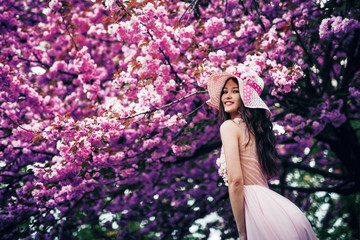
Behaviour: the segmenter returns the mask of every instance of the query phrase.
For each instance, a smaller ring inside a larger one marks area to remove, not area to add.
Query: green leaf
[[[294,41],[294,43],[297,39],[297,36],[294,34],[290,36],[290,40]]]

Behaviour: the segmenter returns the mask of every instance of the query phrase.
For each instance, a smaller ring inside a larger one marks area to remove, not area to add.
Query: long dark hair
[[[271,120],[267,115],[265,109],[255,108],[249,108],[245,107],[241,98],[240,99],[241,103],[238,110],[247,127],[249,134],[255,135],[256,147],[258,156],[260,164],[264,172],[267,176],[269,178],[277,174],[279,170],[277,159],[278,156],[275,148],[276,140],[273,130],[273,126]],[[220,99],[219,109],[219,117],[221,123],[228,119],[232,119],[231,118],[230,114],[225,112],[224,107]],[[236,78],[229,78],[225,83],[222,89],[220,97],[223,95],[223,90],[226,84],[229,80],[233,80],[237,85],[238,83]],[[249,145],[250,138],[247,143]]]

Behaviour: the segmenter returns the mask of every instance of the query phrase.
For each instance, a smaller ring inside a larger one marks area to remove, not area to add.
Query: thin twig
[[[192,10],[193,12],[198,2],[198,0],[193,1],[195,2],[192,7]],[[191,15],[190,13],[187,19],[187,21],[186,21],[184,26],[186,26],[191,16]]]
[[[0,174],[1,177],[17,178],[19,178],[32,174],[32,172],[30,171],[24,174],[18,175],[3,174]]]
[[[28,149],[30,150],[34,153],[42,154],[51,156],[55,156],[56,154],[56,153],[41,151],[36,150],[32,149]],[[13,149],[17,149],[21,150],[25,148],[19,147],[13,147]]]
[[[178,83],[182,82],[181,81],[180,77],[178,76],[176,71],[174,69],[170,61],[170,58],[165,54],[163,50],[159,47],[160,52],[162,53],[164,57],[171,69],[171,74],[172,72],[175,76],[177,84]]]
[[[195,3],[194,2],[198,1],[197,0],[193,0],[186,9],[182,15],[179,20],[179,24],[180,23],[183,17],[191,6]]]
[[[8,134],[10,135],[5,135],[0,137],[0,139],[2,139],[10,137],[12,134]]]
[[[186,127],[191,123],[193,118],[192,115],[193,114],[199,110],[201,108],[202,108],[205,103],[204,101],[204,103],[200,105],[200,106],[196,108],[191,112],[187,114],[184,114],[184,116],[189,116],[190,118],[187,122],[177,133],[173,138],[174,139],[175,139],[180,136]]]
[[[262,20],[261,21],[261,16],[259,10],[259,5],[257,1],[256,0],[252,1],[254,2],[256,7],[255,7],[257,14],[258,20],[261,26],[264,31],[265,32],[266,32],[266,28]]]
[[[11,122],[15,124],[15,125],[28,132],[34,133],[36,131],[33,131],[26,129],[20,125],[20,124],[15,121],[10,117],[7,115],[5,111],[7,110],[1,107],[0,108],[1,109],[5,112],[3,112],[6,118],[7,116],[8,120],[9,118]]]
[[[65,25],[66,30],[68,33],[74,45],[76,50],[79,51],[79,50],[73,37],[70,32],[66,23],[65,22],[65,16],[64,18],[63,14],[61,14],[63,24]]]
[[[309,59],[309,61],[312,67],[315,63],[312,58],[312,57],[308,51],[306,47],[304,42],[302,40],[300,34],[299,34],[295,25],[291,19],[291,24],[292,28],[295,32],[298,40],[302,48]]]
[[[25,58],[19,57],[19,59],[29,62],[35,63],[39,63],[40,65],[46,67],[44,68],[50,69],[50,65],[46,64],[42,62],[41,61],[35,53],[33,53],[34,55],[37,59],[37,61],[31,60]],[[58,72],[64,74],[72,76],[76,78],[78,77],[78,74],[74,73],[66,72],[67,71],[58,70]]]
[[[181,78],[177,75],[177,73],[174,69],[170,61],[170,59],[160,47],[159,48],[160,52],[162,53],[167,63],[170,67],[171,69],[171,73],[173,73],[175,75],[176,83],[180,83],[181,82]],[[147,34],[150,36],[151,40],[154,40],[152,35],[149,30],[147,30]],[[146,27],[147,26],[143,23],[141,23],[142,25]]]
[[[115,40],[102,39],[90,36],[89,38],[91,38],[95,40],[102,41],[100,42],[115,43],[125,43],[123,41]]]
[[[39,58],[35,52],[33,52],[34,55],[37,60],[37,62],[41,64],[43,66],[44,66],[49,69],[50,67],[50,65],[43,63]]]
[[[162,109],[168,107],[177,103],[194,95],[199,94],[203,94],[209,92],[204,90],[205,91],[200,91],[192,93],[179,99],[164,105],[154,109],[139,113],[129,116],[121,118],[118,118],[118,120],[124,120],[129,119],[142,115],[148,114]]]
[[[228,0],[226,0],[225,5],[224,16],[224,20],[226,17],[227,10],[228,4]]]
[[[189,116],[190,116],[196,112],[201,108],[203,107],[204,104],[205,106],[205,102],[203,103],[198,107],[196,108],[191,112],[187,114],[184,115]]]

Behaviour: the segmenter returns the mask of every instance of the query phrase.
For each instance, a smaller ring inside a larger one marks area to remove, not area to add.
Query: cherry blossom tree
[[[29,1],[2,0],[0,7],[0,122],[0,235],[5,239],[206,239],[215,231],[224,239],[237,237],[226,186],[218,175],[215,163],[221,145],[217,112],[204,104],[208,97],[206,86],[210,73],[236,68],[245,76],[251,78],[246,68],[261,76],[266,84],[262,96],[270,107],[278,141],[277,147],[283,170],[279,176],[271,180],[271,187],[296,203],[306,213],[320,239],[341,238],[359,238],[360,170],[360,61],[360,3],[354,0],[344,1],[266,1],[216,0],[168,1],[105,0],[81,1],[73,0]]]

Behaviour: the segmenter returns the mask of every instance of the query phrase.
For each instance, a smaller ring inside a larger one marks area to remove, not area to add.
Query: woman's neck
[[[240,113],[236,112],[237,113],[231,113],[230,115],[231,119],[240,118],[241,119],[242,118]]]

